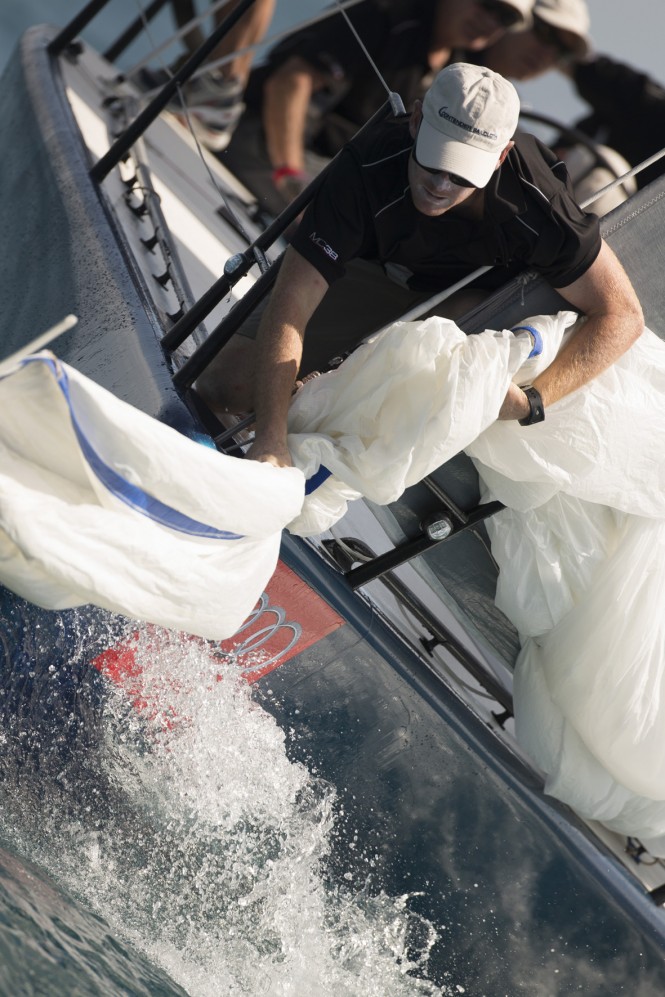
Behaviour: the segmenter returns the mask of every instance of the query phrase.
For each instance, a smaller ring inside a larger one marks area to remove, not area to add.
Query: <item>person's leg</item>
[[[370,334],[397,320],[414,305],[426,299],[428,295],[411,291],[390,280],[379,265],[357,260],[349,265],[345,276],[331,285],[307,326],[299,375],[303,377],[314,371],[328,369],[332,360],[349,352]],[[247,412],[253,408],[253,384],[255,357],[255,338],[260,320],[268,298],[253,313],[196,381],[196,391],[209,408],[218,415]]]
[[[260,43],[264,38],[274,14],[275,0],[255,0],[254,4],[249,8],[208,57],[207,62],[212,63],[224,59],[218,70],[220,78],[237,80],[243,89],[247,83],[254,52],[246,52],[241,55],[234,54],[241,50]],[[195,18],[196,13],[193,0],[171,0],[177,27],[182,27]],[[190,31],[184,38],[188,56],[197,50],[203,42],[207,33],[200,25]],[[218,26],[234,11],[240,0],[229,0],[226,4],[214,14],[214,25]]]
[[[241,119],[226,149],[218,153],[219,160],[255,197],[261,209],[271,215],[276,216],[284,209],[286,203],[277,190],[272,179],[272,165],[268,156],[260,116],[250,109]]]
[[[247,52],[237,55],[239,51],[259,43],[263,40],[268,29],[274,13],[275,0],[255,0],[254,4],[243,16],[225,37],[217,48],[211,53],[210,63],[229,55],[233,55],[233,59],[220,66],[221,76],[238,80],[244,88],[248,79],[254,52]],[[215,15],[215,23],[220,24],[236,8],[238,0],[231,0]]]
[[[253,410],[253,389],[256,352],[254,339],[236,333],[228,343],[213,359],[196,380],[194,388],[199,397],[216,416],[221,419],[230,413],[236,415],[243,415]]]
[[[171,4],[177,26],[181,28],[194,19],[196,15],[193,0],[171,0]],[[184,36],[183,40],[187,49],[186,57],[188,57],[196,51],[203,43],[205,39],[205,34],[199,25]]]
[[[206,61],[207,70],[184,85],[183,92],[189,113],[190,126],[200,141],[212,151],[219,152],[225,149],[245,109],[243,99],[254,51],[238,52],[261,41],[267,29],[274,12],[274,0],[257,0],[217,45]],[[239,0],[230,0],[215,16],[215,25],[221,24],[236,8]],[[185,36],[189,43],[200,36],[198,30]],[[184,7],[191,7],[191,3],[186,0]],[[183,4],[183,0],[176,0],[176,4]],[[180,16],[185,16],[181,9]]]

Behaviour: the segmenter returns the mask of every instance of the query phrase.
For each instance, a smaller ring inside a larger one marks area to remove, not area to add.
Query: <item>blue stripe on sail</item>
[[[332,472],[321,464],[316,473],[306,481],[305,490],[305,495],[309,495],[319,487],[330,477]]]
[[[95,475],[109,492],[138,512],[159,524],[181,533],[204,538],[230,540],[242,539],[243,535],[221,530],[197,521],[178,511],[150,495],[138,486],[130,483],[104,462],[94,449],[79,423],[72,402],[66,371],[52,359],[44,357],[35,356],[25,358],[21,363],[40,362],[49,365],[64,396],[68,406],[73,427],[84,456]]]

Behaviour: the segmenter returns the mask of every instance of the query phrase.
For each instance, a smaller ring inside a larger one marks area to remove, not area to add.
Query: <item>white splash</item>
[[[168,972],[192,997],[247,994],[292,997],[314,994],[333,997],[400,997],[448,993],[426,980],[427,956],[437,937],[431,925],[409,910],[409,896],[395,897],[328,883],[323,872],[334,826],[334,790],[287,757],[284,734],[272,717],[252,700],[250,687],[233,667],[214,660],[201,643],[144,632],[133,649],[141,685],[131,693],[149,724],[138,739],[136,713],[127,709],[125,693],[119,692],[108,715],[108,770],[141,818],[123,829],[122,814],[111,828],[100,829],[86,845],[86,866],[73,869],[78,887],[111,925]]]

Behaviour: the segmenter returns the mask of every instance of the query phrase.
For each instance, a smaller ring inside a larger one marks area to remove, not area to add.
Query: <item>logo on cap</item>
[[[491,140],[498,140],[498,135],[494,132],[489,132],[486,130],[479,129],[467,122],[462,121],[448,113],[447,105],[439,108],[438,115],[453,124],[469,132]]]

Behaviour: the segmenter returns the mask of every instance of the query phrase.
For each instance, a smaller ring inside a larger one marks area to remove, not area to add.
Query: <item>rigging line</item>
[[[194,80],[204,73],[221,67],[238,56],[252,53],[265,46],[269,46],[295,32],[320,22],[338,12],[335,8],[326,7],[323,11],[305,20],[292,25],[287,28],[268,36],[261,41],[214,60],[196,70],[190,78]],[[158,57],[175,42],[205,21],[207,17],[228,4],[229,0],[217,0],[204,13],[192,19],[167,38],[161,45],[157,46],[133,66],[121,74],[121,78],[130,78],[148,65],[153,59]],[[355,6],[365,0],[343,0],[343,9]],[[158,91],[158,87],[154,90],[146,92],[145,96],[149,98]]]
[[[182,111],[187,123],[187,126],[196,146],[198,156],[204,167],[214,189],[222,201],[227,211],[233,220],[239,232],[250,246],[252,240],[227,197],[226,193],[220,186],[217,179],[212,171],[193,127],[187,106],[180,86],[178,86],[177,92]],[[148,20],[145,14],[141,0],[135,0],[136,5],[147,37],[153,44],[153,38]],[[160,57],[159,61],[162,69],[173,79],[173,73]],[[229,0],[224,0],[225,5]]]
[[[396,116],[405,113],[404,105],[400,95],[390,90],[381,72],[369,53],[366,46],[355,27],[352,23],[342,3],[338,0],[334,0],[337,9],[342,15],[346,21],[348,26],[354,35],[364,54],[380,83],[384,88],[393,113]]]

